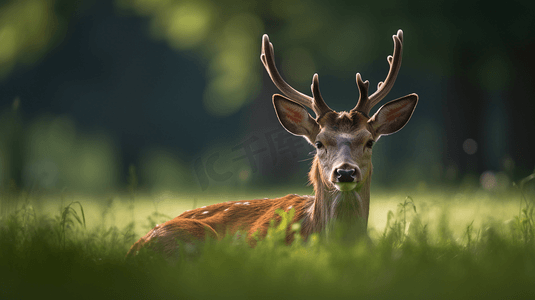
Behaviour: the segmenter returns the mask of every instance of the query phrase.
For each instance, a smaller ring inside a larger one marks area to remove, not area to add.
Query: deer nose
[[[356,170],[354,169],[336,169],[335,172],[337,174],[337,178],[338,182],[354,182],[356,177]]]

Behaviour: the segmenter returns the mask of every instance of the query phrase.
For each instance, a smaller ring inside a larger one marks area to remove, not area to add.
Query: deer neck
[[[328,235],[337,225],[355,225],[366,231],[369,213],[370,193],[370,189],[372,168],[370,168],[369,174],[366,174],[362,183],[359,187],[351,191],[346,192],[342,192],[336,189],[332,183],[325,181],[320,167],[318,158],[315,158],[309,176],[309,180],[314,187],[315,199],[307,211],[310,222],[310,228],[312,232],[321,232],[325,231]]]

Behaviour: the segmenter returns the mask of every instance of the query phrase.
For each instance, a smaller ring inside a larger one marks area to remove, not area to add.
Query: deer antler
[[[272,43],[270,43],[268,35],[264,33],[262,43],[261,60],[275,86],[285,95],[293,101],[312,109],[316,115],[316,120],[328,112],[332,111],[323,100],[319,88],[318,73],[314,74],[311,87],[313,98],[296,90],[287,83],[281,76],[276,67],[274,57],[274,51]]]
[[[370,110],[386,96],[392,88],[394,84],[401,65],[402,50],[403,34],[403,30],[398,30],[397,34],[393,35],[394,47],[393,55],[386,58],[390,66],[389,72],[384,82],[379,82],[377,88],[378,88],[376,92],[369,96],[368,93],[369,82],[367,80],[363,82],[360,73],[356,73],[356,80],[359,90],[360,96],[357,105],[350,111],[359,111],[369,115]]]

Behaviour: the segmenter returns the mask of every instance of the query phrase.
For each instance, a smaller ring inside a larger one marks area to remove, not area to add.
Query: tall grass
[[[134,233],[134,222],[143,222],[146,229],[163,218],[155,203],[155,213],[144,221],[134,220],[123,227],[108,225],[86,226],[86,212],[81,202],[73,202],[65,205],[53,216],[40,215],[29,203],[24,203],[14,212],[0,220],[0,299],[40,297],[69,298],[157,299],[168,298],[245,298],[249,299],[298,298],[433,299],[471,299],[478,298],[505,299],[527,299],[535,297],[535,239],[533,227],[533,196],[525,189],[533,177],[519,184],[521,206],[517,215],[510,222],[488,221],[476,229],[473,222],[464,228],[460,238],[456,237],[446,214],[425,223],[417,200],[409,197],[399,204],[396,211],[388,212],[386,229],[372,239],[372,244],[366,241],[340,242],[314,234],[306,242],[298,238],[291,246],[286,246],[284,239],[285,224],[273,224],[266,238],[252,250],[244,241],[231,236],[217,242],[206,240],[199,251],[184,253],[178,261],[170,263],[151,251],[143,251],[135,260],[125,260],[125,253],[139,235]],[[292,215],[285,215],[281,220],[289,220]]]

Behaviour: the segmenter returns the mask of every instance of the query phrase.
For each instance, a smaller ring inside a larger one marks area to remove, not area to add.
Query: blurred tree
[[[78,6],[81,1],[59,0],[23,0],[19,1],[0,1],[0,80],[9,75],[17,65],[30,66],[42,58],[46,53],[60,42],[64,37],[67,30],[68,21],[71,17],[72,13]]]
[[[7,79],[16,67],[36,63],[53,49],[69,51],[62,70],[54,70],[46,81],[29,75],[15,92],[32,88],[35,99],[31,109],[47,110],[51,102],[81,122],[105,127],[119,135],[127,166],[135,160],[141,147],[177,147],[186,156],[200,155],[222,140],[232,147],[256,130],[273,127],[276,123],[269,98],[276,90],[265,74],[259,59],[261,34],[269,33],[284,77],[296,88],[308,94],[313,72],[320,72],[322,92],[332,108],[347,111],[359,98],[353,76],[359,71],[374,86],[385,77],[388,67],[384,59],[391,52],[392,42],[388,37],[401,27],[405,31],[406,39],[403,68],[389,99],[412,92],[419,93],[421,100],[410,125],[412,129],[382,140],[379,168],[409,169],[416,179],[441,182],[445,179],[458,179],[466,173],[480,174],[489,169],[498,170],[514,161],[521,173],[531,172],[535,162],[533,141],[526,134],[535,130],[534,114],[535,46],[535,1],[512,1],[500,6],[474,1],[402,1],[363,2],[340,0],[327,1],[163,0],[115,0],[115,16],[103,11],[110,8],[96,1],[26,0],[0,2],[0,77]],[[181,53],[177,55],[163,46],[148,47],[138,28],[145,26],[152,37]],[[59,65],[57,55],[41,72],[46,74]],[[305,172],[306,168],[284,165],[285,172]],[[383,182],[392,182],[393,173],[378,170],[377,174],[384,174]],[[463,148],[467,141],[477,143],[474,153]],[[207,83],[203,82],[194,66],[198,61]],[[84,8],[97,7],[84,17]],[[6,92],[10,104],[15,96]],[[193,100],[203,97],[203,105]],[[190,133],[193,123],[197,133]],[[185,135],[189,142],[180,141]]]
[[[262,21],[254,12],[257,7],[256,2],[230,1],[185,0],[181,1],[153,0],[116,0],[117,5],[121,8],[132,10],[139,14],[150,18],[150,32],[156,39],[165,39],[172,48],[183,51],[194,51],[208,64],[207,73],[208,82],[204,92],[204,108],[213,115],[226,116],[234,113],[246,103],[255,98],[261,87],[261,75],[257,72],[258,48],[257,38],[262,34],[264,29]]]
[[[15,185],[19,186],[21,176],[23,160],[23,147],[21,137],[23,134],[23,125],[19,109],[20,103],[20,99],[17,98],[13,101],[11,109],[5,111],[0,114],[0,187],[8,187],[8,186],[12,180]]]

